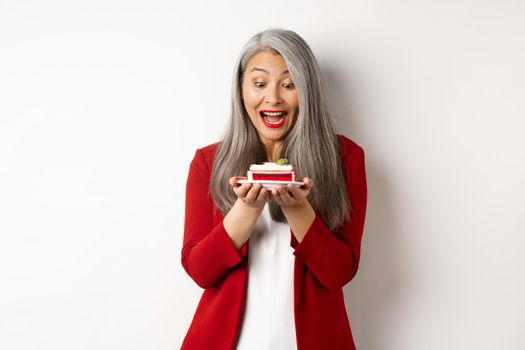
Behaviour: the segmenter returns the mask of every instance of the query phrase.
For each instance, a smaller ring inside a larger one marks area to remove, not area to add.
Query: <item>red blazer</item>
[[[349,138],[338,135],[341,142],[347,188],[352,207],[351,222],[341,229],[342,239],[337,239],[318,215],[302,241],[298,243],[291,231],[290,242],[295,254],[294,277],[294,313],[298,350],[341,349],[355,349],[354,343],[345,307],[342,287],[350,281],[356,274],[360,257],[360,248],[365,219],[367,196],[364,150]],[[186,190],[184,240],[181,255],[182,265],[191,278],[204,290],[193,319],[180,349],[197,350],[226,350],[235,349],[243,316],[247,286],[249,240],[237,251],[223,225],[223,215],[216,207],[209,193],[210,176],[218,143],[197,150],[190,166]],[[225,178],[225,191],[230,186]]]

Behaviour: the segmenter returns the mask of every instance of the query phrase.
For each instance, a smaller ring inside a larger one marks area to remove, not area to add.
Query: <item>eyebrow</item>
[[[254,71],[259,71],[263,72],[267,74],[270,74],[270,72],[262,68],[256,67],[254,67],[250,72],[250,73]],[[283,75],[290,72],[289,71],[288,69],[284,71],[283,70],[282,75]]]

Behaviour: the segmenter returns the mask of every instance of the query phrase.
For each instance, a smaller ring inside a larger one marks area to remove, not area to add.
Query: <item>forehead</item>
[[[245,72],[249,74],[252,73],[252,74],[266,71],[271,74],[276,74],[278,75],[287,73],[288,68],[284,59],[280,54],[274,51],[262,51],[252,56],[248,62],[247,67]]]

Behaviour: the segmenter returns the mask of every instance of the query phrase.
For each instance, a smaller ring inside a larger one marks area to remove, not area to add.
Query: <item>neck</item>
[[[263,141],[263,143],[265,147],[266,157],[268,162],[276,162],[279,157],[283,142],[281,141]]]

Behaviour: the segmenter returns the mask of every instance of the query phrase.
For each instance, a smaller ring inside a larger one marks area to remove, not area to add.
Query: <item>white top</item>
[[[293,249],[290,245],[290,228],[289,224],[273,221],[270,215],[268,205],[266,204],[249,239],[249,254],[247,296],[245,313],[236,350],[284,350],[297,349],[294,316],[293,284],[294,270],[294,260]]]

